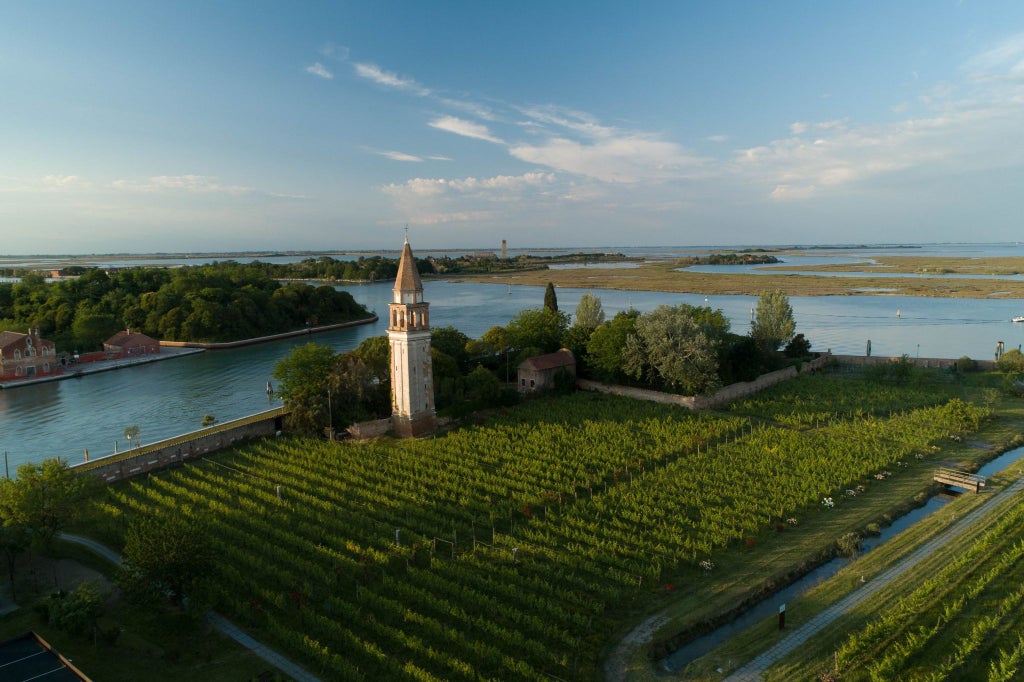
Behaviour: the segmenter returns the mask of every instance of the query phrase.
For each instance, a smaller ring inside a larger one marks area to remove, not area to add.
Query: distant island
[[[784,262],[773,255],[769,255],[760,250],[738,252],[716,253],[705,256],[698,256],[682,259],[679,265],[747,265],[776,264]]]

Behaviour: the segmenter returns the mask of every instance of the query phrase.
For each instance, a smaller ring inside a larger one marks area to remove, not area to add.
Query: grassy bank
[[[639,267],[590,269],[582,268],[509,273],[494,275],[472,275],[444,277],[448,280],[519,285],[544,286],[550,281],[559,287],[591,289],[638,290],[715,295],[758,295],[765,290],[780,289],[793,296],[874,295],[881,291],[894,295],[928,297],[969,298],[1024,298],[1024,281],[1000,280],[983,277],[981,272],[977,279],[941,278],[841,277],[815,276],[812,268],[805,274],[771,274],[770,268],[762,270],[763,274],[707,273],[680,271],[674,262],[652,262]]]

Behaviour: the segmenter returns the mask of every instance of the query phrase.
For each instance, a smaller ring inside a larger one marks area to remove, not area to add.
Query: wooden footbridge
[[[974,474],[961,470],[953,468],[942,467],[937,470],[933,478],[934,481],[948,485],[966,489],[972,489],[976,493],[980,492],[980,488],[985,486],[986,482],[985,477]]]

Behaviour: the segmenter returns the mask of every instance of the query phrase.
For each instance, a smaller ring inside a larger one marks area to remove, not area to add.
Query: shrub
[[[975,361],[968,356],[964,355],[959,358],[956,362],[955,367],[958,372],[967,372],[975,370],[977,366]]]
[[[1001,372],[1014,374],[1024,372],[1024,355],[1019,350],[1011,349],[999,357],[996,363],[997,370]]]

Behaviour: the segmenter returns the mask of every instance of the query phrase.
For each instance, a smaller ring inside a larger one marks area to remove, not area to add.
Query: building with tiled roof
[[[144,334],[127,329],[119,332],[105,341],[103,345],[104,351],[110,355],[125,357],[148,354],[160,353],[160,346],[158,341]]]
[[[38,328],[33,328],[26,334],[10,331],[0,331],[0,380],[25,379],[58,373],[65,360],[57,356],[54,342],[40,338]]]
[[[561,370],[568,371],[574,378],[576,374],[576,359],[571,351],[564,348],[553,353],[530,357],[519,364],[518,369],[519,393],[527,393],[554,388],[555,382],[555,375]]]

